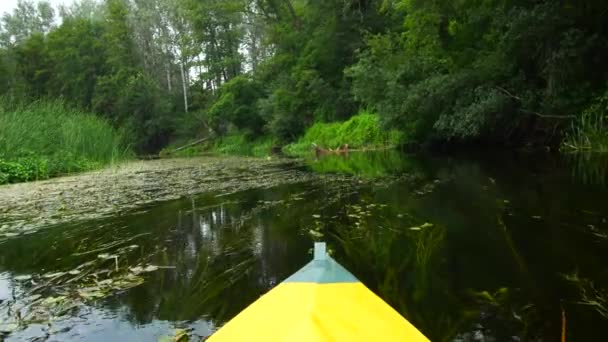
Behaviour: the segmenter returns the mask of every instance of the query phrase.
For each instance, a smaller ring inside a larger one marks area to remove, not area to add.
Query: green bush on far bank
[[[300,155],[310,152],[312,143],[324,148],[336,148],[344,144],[348,144],[351,149],[369,149],[396,146],[403,142],[403,134],[396,130],[386,130],[381,127],[380,119],[377,115],[363,112],[355,116],[344,122],[326,123],[316,123],[306,131],[305,135],[295,143],[288,145],[283,149],[285,153],[293,155]]]
[[[179,146],[172,145],[162,150],[159,154],[162,157],[190,157],[200,155],[207,153],[216,153],[230,155],[236,155],[262,157],[272,154],[272,148],[274,145],[274,139],[267,137],[263,137],[251,140],[245,134],[239,133],[233,133],[215,140],[197,145],[192,146],[176,151]]]
[[[0,98],[0,184],[44,179],[68,173],[90,170],[129,158],[132,154],[126,146],[122,135],[107,122],[91,114],[69,108],[60,101],[38,101],[27,105]]]
[[[573,151],[578,152],[582,151],[601,152],[608,152],[608,91],[606,91],[603,96],[598,97],[591,106],[585,110],[573,124],[571,130],[566,134],[561,147],[563,151]]]

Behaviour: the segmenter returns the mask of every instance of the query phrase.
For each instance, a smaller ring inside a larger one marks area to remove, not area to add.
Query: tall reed
[[[0,183],[24,181],[46,178],[62,174],[93,169],[129,158],[132,154],[124,142],[123,135],[112,127],[108,122],[92,114],[68,107],[62,101],[38,101],[26,104],[3,98],[0,101]]]

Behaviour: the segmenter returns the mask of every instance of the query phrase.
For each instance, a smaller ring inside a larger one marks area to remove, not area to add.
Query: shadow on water
[[[507,154],[423,157],[405,156],[393,151],[327,157],[306,163],[311,171],[322,174],[317,181],[224,195],[210,194],[154,206],[124,216],[49,229],[0,244],[0,307],[9,305],[36,286],[27,276],[69,271],[107,255],[118,257],[103,263],[106,268],[133,272],[133,268],[154,265],[154,271],[143,275],[144,284],[80,302],[77,308],[55,318],[50,329],[45,322],[14,328],[10,338],[18,340],[51,335],[59,339],[83,339],[95,341],[132,339],[153,340],[181,327],[200,337],[207,336],[253,301],[309,261],[313,240],[327,240],[334,257],[434,341],[558,341],[565,327],[567,340],[606,340],[608,273],[603,261],[608,257],[607,188],[600,182],[583,179],[570,161],[535,155]],[[61,283],[61,288],[42,292],[43,297],[72,296],[81,285]],[[0,309],[0,329],[15,317]],[[93,282],[103,282],[100,274]]]

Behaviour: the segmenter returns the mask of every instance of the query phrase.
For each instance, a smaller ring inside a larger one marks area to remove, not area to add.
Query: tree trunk
[[[166,68],[166,74],[167,80],[168,92],[171,93],[172,91],[171,73],[170,70],[171,66],[169,65],[167,65]]]
[[[182,82],[184,101],[184,109],[187,114],[188,112],[188,102],[187,85],[187,81],[185,75],[184,66],[184,62],[182,61],[184,60],[180,61],[180,67]]]
[[[290,0],[284,0],[284,2],[286,5],[288,9],[293,21],[293,25],[295,29],[299,30],[301,25],[300,24],[300,20],[296,13],[294,8],[293,5]]]

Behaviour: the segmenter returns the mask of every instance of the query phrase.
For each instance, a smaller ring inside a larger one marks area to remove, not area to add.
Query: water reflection
[[[579,153],[575,154],[569,154],[564,156],[571,165],[573,177],[577,178],[582,183],[588,185],[595,185],[605,187],[608,181],[608,156],[596,153]]]
[[[352,175],[369,178],[383,177],[414,170],[417,163],[415,159],[405,158],[398,150],[391,149],[371,152],[354,152],[346,154],[321,156],[315,159],[311,159],[306,162],[309,168],[315,172],[323,174],[328,173]]]
[[[209,194],[152,207],[126,216],[51,229],[0,244],[0,273],[10,276],[66,270],[135,243],[139,247],[120,259],[120,265],[150,264],[167,267],[146,276],[145,284],[100,301],[86,303],[82,322],[74,317],[56,325],[74,327],[68,332],[55,334],[60,339],[103,340],[104,334],[94,325],[110,329],[105,338],[142,336],[146,338],[170,333],[176,327],[192,328],[199,338],[207,335],[308,261],[312,240],[328,240],[333,256],[434,341],[461,341],[556,340],[561,337],[563,312],[567,317],[567,338],[577,340],[603,340],[608,334],[602,312],[580,302],[591,293],[589,285],[600,295],[608,288],[608,275],[603,261],[608,255],[608,230],[605,187],[583,185],[561,161],[521,155],[496,155],[413,158],[391,153],[376,155],[350,153],[348,159],[338,156],[309,163],[310,169],[331,174],[312,182],[225,195]],[[34,327],[11,336],[17,340],[37,335]],[[6,297],[9,280],[0,275],[0,300]]]

